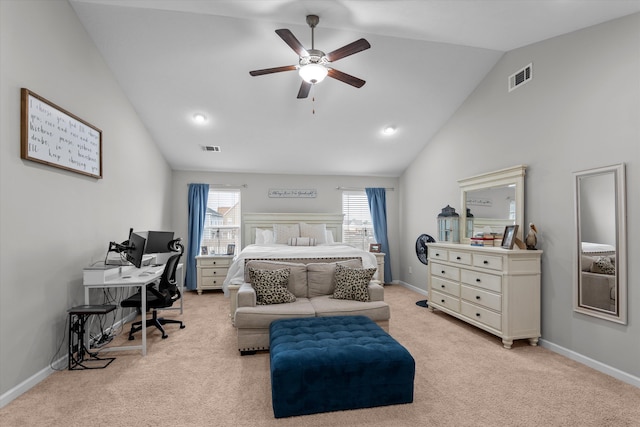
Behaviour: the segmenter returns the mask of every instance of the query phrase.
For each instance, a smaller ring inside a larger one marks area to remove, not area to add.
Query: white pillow
[[[281,224],[273,224],[274,243],[279,244],[287,244],[289,239],[293,237],[295,238],[300,237],[300,228],[298,224],[289,225]]]
[[[316,241],[314,238],[304,237],[293,237],[288,239],[288,245],[291,246],[316,246]]]
[[[327,244],[331,244],[335,243],[333,233],[331,230],[326,230],[326,242]]]
[[[327,243],[326,238],[326,224],[314,224],[300,223],[300,237],[307,237],[315,239],[318,244],[322,244]]]
[[[274,241],[273,230],[267,229],[256,228],[255,244],[261,245],[266,244],[272,244]]]

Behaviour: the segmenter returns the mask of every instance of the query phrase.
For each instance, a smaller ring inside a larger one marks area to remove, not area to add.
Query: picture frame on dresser
[[[381,251],[381,244],[379,243],[371,243],[369,247],[369,252],[374,253],[380,253]]]
[[[227,255],[234,255],[235,251],[235,244],[228,244],[227,247]]]
[[[501,243],[501,247],[505,249],[513,249],[514,244],[516,240],[516,235],[519,226],[517,225],[512,225],[506,226],[503,234],[503,238]]]

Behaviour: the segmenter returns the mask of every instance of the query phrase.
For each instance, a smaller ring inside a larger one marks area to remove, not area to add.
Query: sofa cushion
[[[287,288],[290,270],[287,268],[272,270],[266,270],[249,268],[249,273],[252,285],[256,293],[256,304],[261,305],[278,304],[294,302],[296,298]]]
[[[245,268],[245,282],[251,283],[248,272],[250,268],[266,270],[275,270],[284,268],[288,268],[290,270],[289,279],[287,287],[290,292],[298,298],[303,297],[307,297],[307,268],[305,264],[263,260],[251,260],[246,263]]]
[[[375,322],[383,322],[390,319],[390,309],[388,303],[381,301],[370,301],[365,303],[358,301],[350,300],[334,299],[329,295],[313,298],[309,300],[315,311],[317,317],[363,315],[368,317]]]
[[[335,289],[333,294],[333,298],[338,299],[345,299],[366,302],[370,300],[368,289],[368,285],[376,271],[376,268],[353,268],[338,264],[335,271]]]
[[[267,330],[272,321],[285,318],[315,317],[315,311],[308,298],[299,298],[294,302],[285,304],[263,305],[252,307],[238,307],[234,315],[234,325],[239,329],[263,329]]]
[[[350,267],[357,268],[362,266],[362,261],[359,257],[355,259],[330,263],[313,263],[307,264],[308,297],[311,298],[318,296],[330,295],[334,293],[335,285],[335,274],[336,266],[339,262],[342,265]]]

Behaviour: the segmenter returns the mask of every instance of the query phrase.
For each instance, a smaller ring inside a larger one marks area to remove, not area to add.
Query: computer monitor
[[[131,262],[136,268],[141,268],[147,240],[143,237],[135,233],[131,233],[129,237],[128,245],[126,251],[126,257],[127,261]]]
[[[174,237],[174,232],[170,231],[148,231],[147,236],[147,242],[145,250],[145,254],[160,253],[164,253],[171,252],[171,249],[169,247],[169,243],[173,241]]]

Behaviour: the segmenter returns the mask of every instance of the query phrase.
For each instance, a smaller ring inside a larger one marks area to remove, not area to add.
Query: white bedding
[[[582,252],[585,254],[615,254],[615,247],[611,245],[605,244],[586,242],[582,242]]]
[[[363,267],[366,268],[377,267],[377,262],[374,254],[343,244],[337,243],[335,244],[325,244],[314,246],[290,246],[281,244],[249,245],[242,250],[234,260],[223,283],[223,289],[225,296],[229,296],[227,287],[231,284],[242,284],[244,281],[244,260],[247,258],[303,258],[361,256]]]

